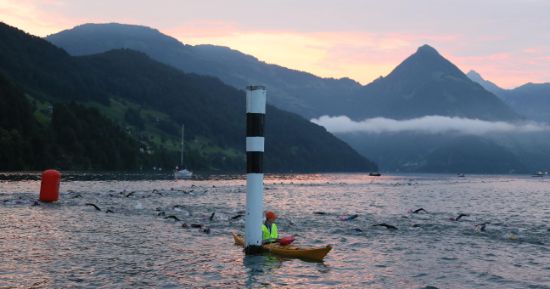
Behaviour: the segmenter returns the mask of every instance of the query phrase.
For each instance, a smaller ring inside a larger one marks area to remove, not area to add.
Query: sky
[[[0,20],[34,35],[44,36],[85,23],[102,23],[113,22],[144,25],[155,28],[187,44],[210,44],[227,46],[254,56],[266,62],[313,73],[325,77],[348,77],[365,84],[388,73],[421,45],[430,44],[465,73],[473,68],[485,78],[504,88],[512,88],[528,82],[550,82],[550,0],[343,0],[339,1],[309,0],[246,1],[242,0],[204,0],[200,1],[174,0],[141,1],[137,0],[108,1],[104,0],[0,0]]]

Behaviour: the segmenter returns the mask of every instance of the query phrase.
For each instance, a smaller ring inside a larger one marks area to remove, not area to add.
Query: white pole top
[[[263,86],[248,86],[246,90],[246,113],[258,113],[265,114],[266,104],[266,88]]]

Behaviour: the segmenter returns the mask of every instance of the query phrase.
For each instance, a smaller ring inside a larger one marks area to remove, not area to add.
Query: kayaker
[[[265,223],[262,226],[263,244],[277,242],[278,240],[278,229],[276,224],[274,223],[277,217],[275,213],[271,211],[268,211],[265,213],[266,219]]]

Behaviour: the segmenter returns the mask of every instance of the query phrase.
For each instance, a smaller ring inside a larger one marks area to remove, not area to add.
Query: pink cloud
[[[3,19],[7,24],[12,25],[29,32],[41,35],[45,35],[49,31],[67,23],[64,17],[57,17],[43,11],[36,2],[24,0],[18,1],[0,0],[0,12],[2,15]],[[39,5],[56,5],[56,1],[47,1]]]
[[[548,51],[548,48],[538,47],[521,48],[516,51],[493,53],[495,54],[464,56],[456,56],[451,58],[461,67],[465,67],[476,70],[485,78],[492,81],[505,88],[513,88],[528,82],[548,82],[550,78],[550,73],[548,69],[550,66],[550,57],[544,55],[543,51]]]
[[[522,52],[531,54],[535,54],[540,52],[539,49],[531,47],[530,48],[526,48],[522,50]]]

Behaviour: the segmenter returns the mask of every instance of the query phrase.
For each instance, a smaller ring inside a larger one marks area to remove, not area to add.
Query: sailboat
[[[182,125],[181,138],[181,153],[180,166],[175,169],[174,175],[176,179],[188,179],[192,177],[193,173],[185,168],[183,164],[184,162],[184,125]]]

